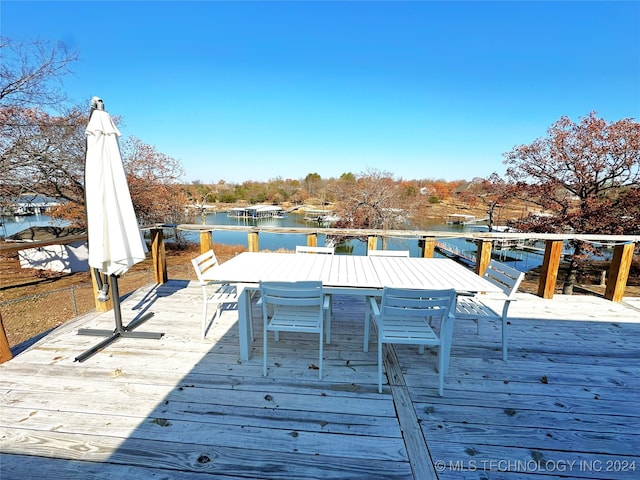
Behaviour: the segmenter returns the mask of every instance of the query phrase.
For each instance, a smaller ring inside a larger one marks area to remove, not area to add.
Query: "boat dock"
[[[437,242],[435,244],[435,251],[447,257],[469,266],[474,266],[476,262],[476,254],[475,250],[465,250],[444,242]],[[497,248],[492,251],[492,256],[501,261],[518,261],[522,260],[522,254],[509,248],[519,248],[515,246],[513,247],[505,247]]]
[[[256,219],[271,218],[284,218],[285,214],[283,208],[273,205],[254,205],[252,206],[231,208],[227,214],[228,217],[237,218]]]

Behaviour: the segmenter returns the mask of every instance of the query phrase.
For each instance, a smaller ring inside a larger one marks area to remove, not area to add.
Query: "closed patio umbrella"
[[[131,199],[118,143],[119,132],[108,113],[104,109],[104,102],[95,96],[91,105],[92,109],[90,118],[86,131],[87,139],[85,177],[85,203],[87,218],[89,257],[88,264],[93,269],[101,292],[98,300],[107,300],[109,285],[111,286],[116,324],[115,330],[80,329],[77,334],[107,336],[105,340],[76,358],[76,361],[83,361],[120,337],[159,339],[163,335],[158,333],[132,332],[133,328],[149,318],[153,313],[148,313],[143,317],[134,320],[126,327],[122,326],[121,311],[118,288],[118,277],[127,272],[133,265],[144,260],[147,249],[140,231]]]
[[[86,203],[89,245],[89,265],[107,275],[121,276],[133,265],[144,260],[147,249],[142,239],[128,187],[118,143],[119,132],[107,111],[96,107],[92,112],[86,132],[87,142],[85,179]],[[95,104],[102,106],[102,102],[96,99]]]

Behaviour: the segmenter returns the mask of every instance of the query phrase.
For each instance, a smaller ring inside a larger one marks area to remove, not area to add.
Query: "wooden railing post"
[[[106,312],[113,309],[113,303],[111,297],[106,301],[99,301],[98,298],[100,293],[100,289],[98,285],[94,268],[89,267],[93,289],[95,307],[97,312]],[[110,281],[105,278],[105,281]]]
[[[433,258],[435,251],[435,237],[423,237],[419,239],[418,244],[421,249],[421,256],[424,258]]]
[[[317,246],[317,233],[311,233],[307,235],[307,246],[311,246],[313,247]]]
[[[372,250],[376,250],[377,248],[377,243],[378,237],[376,236],[369,236],[367,242],[367,251]]]
[[[624,294],[631,266],[635,244],[631,243],[618,245],[614,248],[614,252],[606,285],[604,297],[614,302],[621,302]]]
[[[162,228],[150,229],[152,258],[154,269],[155,280],[157,284],[162,284],[168,282],[165,247],[164,241],[163,230]]]
[[[563,242],[562,240],[547,240],[546,242],[542,268],[541,270],[540,281],[537,295],[546,299],[552,299],[554,294],[557,280],[558,270],[562,254]]]
[[[212,231],[200,231],[199,239],[200,241],[200,254],[205,253],[212,249],[213,244],[212,239]]]
[[[492,242],[489,240],[478,239],[480,240],[476,240],[476,244],[477,248],[476,257],[475,273],[481,276],[483,276],[488,265],[491,259],[492,246]]]
[[[259,251],[259,247],[258,232],[253,231],[249,231],[251,232],[248,232],[248,251],[251,252],[257,252]]]
[[[4,326],[1,313],[0,314],[0,363],[3,363],[13,358],[13,356],[6,336],[6,332]]]

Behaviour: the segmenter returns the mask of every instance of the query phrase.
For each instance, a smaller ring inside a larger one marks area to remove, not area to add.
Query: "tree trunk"
[[[569,266],[563,287],[562,293],[568,295],[572,295],[573,293],[574,286],[577,280],[577,276],[580,268],[580,264],[579,260],[584,251],[580,242],[576,242],[573,254],[570,261]]]

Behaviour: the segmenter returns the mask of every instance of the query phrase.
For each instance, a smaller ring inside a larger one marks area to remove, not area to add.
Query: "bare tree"
[[[473,200],[479,200],[486,208],[488,228],[490,232],[493,231],[495,223],[501,209],[509,203],[516,195],[513,185],[508,183],[495,172],[486,178],[474,178],[462,196],[469,204]]]
[[[3,37],[0,40],[0,54],[2,58],[0,65],[0,197],[5,202],[11,203],[16,197],[26,194],[55,196],[65,199],[73,200],[82,196],[82,173],[75,167],[74,158],[78,153],[78,141],[69,141],[70,137],[77,140],[80,122],[86,123],[84,115],[76,109],[67,110],[60,116],[51,115],[42,108],[48,107],[62,112],[65,98],[60,88],[60,79],[70,72],[70,65],[77,60],[77,54],[66,50],[63,45],[54,45],[49,42],[37,41],[29,43],[17,43]]]
[[[372,229],[391,229],[396,228],[402,223],[402,205],[401,194],[399,186],[390,173],[376,170],[367,170],[354,179],[349,178],[337,181],[334,185],[336,198],[340,198],[339,207],[336,212],[341,219],[334,225],[339,228]]]
[[[37,108],[0,107],[0,122],[3,134],[0,138],[0,196],[8,200],[28,193],[54,197],[83,205],[84,199],[84,177],[83,160],[85,149],[85,131],[88,116],[75,108],[61,116],[52,116]]]
[[[7,38],[0,36],[0,54],[2,58],[0,65],[0,106],[30,107],[34,105],[59,107],[65,101],[65,96],[62,92],[59,82],[61,78],[70,73],[70,65],[78,59],[78,54],[74,51],[68,51],[64,45],[59,43],[55,44],[45,41],[36,41],[28,43],[21,43],[13,42]]]

